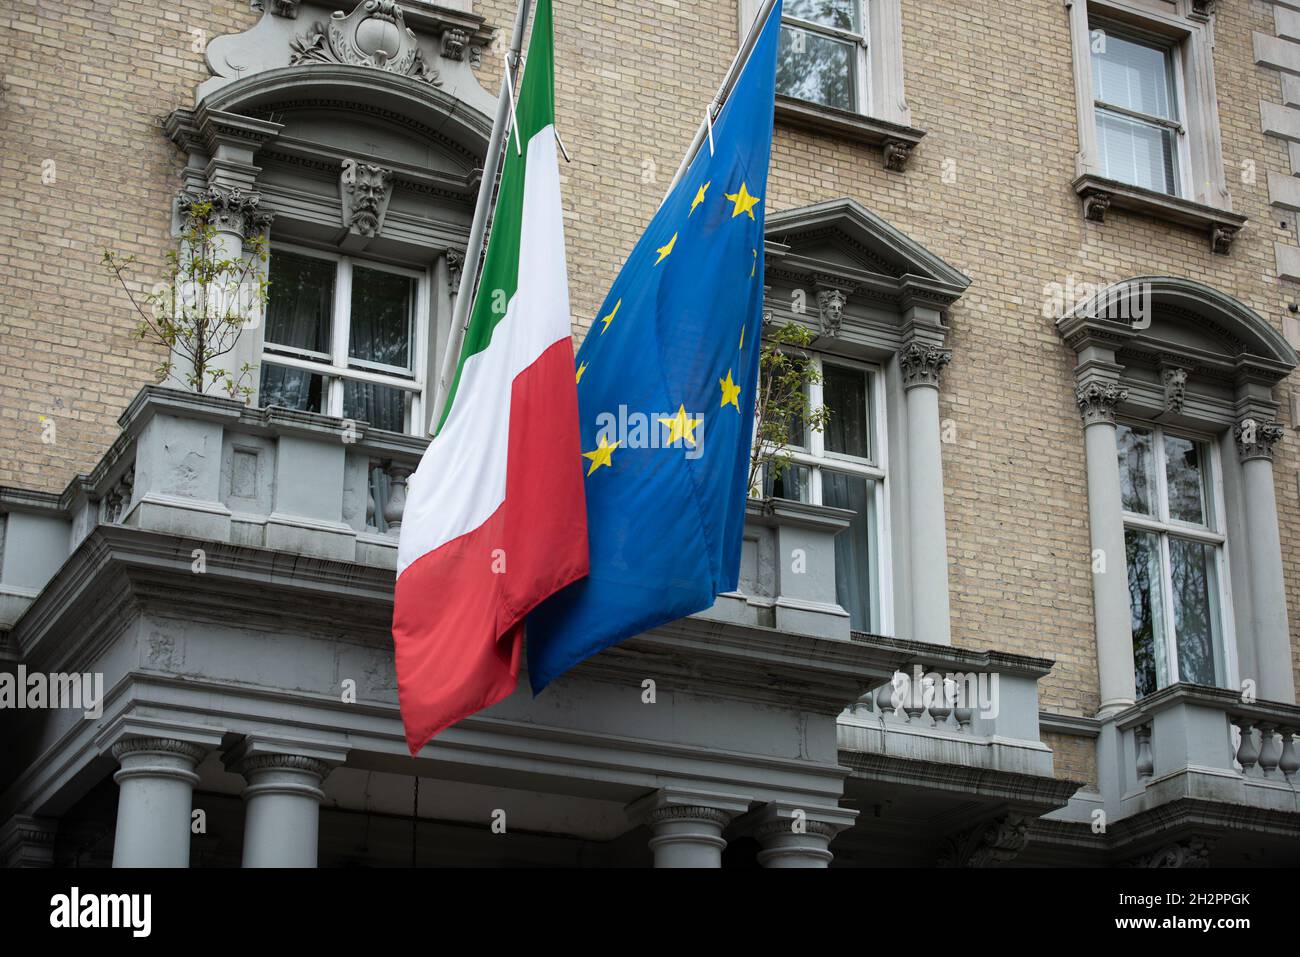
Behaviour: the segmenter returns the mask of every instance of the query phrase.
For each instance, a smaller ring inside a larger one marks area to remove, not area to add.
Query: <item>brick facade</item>
[[[972,277],[973,284],[951,313],[953,359],[942,382],[941,413],[956,430],[944,453],[954,643],[1054,658],[1057,666],[1040,685],[1045,710],[1091,716],[1098,706],[1083,443],[1074,397],[1073,357],[1041,310],[1046,285],[1069,280],[1102,284],[1145,273],[1194,277],[1237,298],[1279,327],[1296,290],[1276,277],[1273,243],[1296,241],[1269,208],[1268,173],[1290,174],[1285,145],[1260,133],[1259,102],[1280,100],[1277,75],[1254,64],[1250,35],[1273,30],[1272,6],[1255,0],[1218,2],[1214,61],[1225,159],[1235,209],[1251,219],[1226,256],[1212,254],[1201,232],[1113,211],[1105,224],[1085,222],[1072,189],[1077,133],[1067,11],[1063,3],[1034,0],[903,0],[905,87],[914,125],[928,133],[902,174],[885,171],[877,149],[782,127],[777,130],[768,208],[776,211],[848,194]],[[160,273],[181,160],[160,126],[173,107],[192,104],[195,85],[207,75],[198,43],[256,22],[247,0],[46,4],[13,0],[0,15],[0,71],[7,86],[0,104],[0,448],[0,483],[58,491],[93,463],[115,434],[115,419],[139,386],[152,380],[159,356],[134,339],[131,305],[99,261],[105,248],[140,258],[139,276]],[[574,323],[582,331],[663,192],[738,42],[735,0],[677,3],[556,0],[558,122],[574,161],[563,168]],[[1278,448],[1275,470],[1291,622],[1300,621],[1300,444],[1292,433]],[[492,0],[474,8],[507,31],[515,4]],[[487,51],[479,80],[495,93],[501,70],[499,56]],[[1081,756],[1064,761],[1058,773],[1096,779]],[[1289,382],[1278,389],[1283,424],[1291,427]],[[44,442],[42,416],[56,421],[57,441]]]

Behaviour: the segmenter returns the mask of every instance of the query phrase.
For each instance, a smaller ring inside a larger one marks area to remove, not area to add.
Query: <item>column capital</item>
[[[202,189],[182,191],[178,198],[178,209],[183,216],[193,216],[197,204],[203,203],[210,204],[208,219],[219,231],[237,234],[242,237],[248,238],[259,234],[269,226],[274,214],[260,208],[262,197],[259,191],[238,186],[223,186],[213,183]]]
[[[1285,429],[1279,422],[1264,422],[1248,416],[1233,426],[1233,434],[1239,460],[1244,462],[1256,459],[1266,460],[1271,463],[1273,459],[1273,447],[1284,437]]]
[[[803,806],[795,802],[781,801],[768,804],[747,815],[736,823],[736,831],[753,837],[762,846],[757,859],[762,866],[778,868],[797,867],[827,867],[834,857],[828,846],[840,832],[852,826],[857,816],[857,811],[836,807]]]
[[[123,738],[113,743],[109,749],[114,759],[121,763],[124,758],[138,754],[152,754],[175,755],[185,758],[196,764],[202,760],[209,749],[199,744],[174,738],[152,736],[148,737],[133,736]]]
[[[1076,389],[1076,399],[1084,427],[1099,424],[1114,424],[1116,406],[1128,398],[1129,393],[1115,384],[1095,380],[1079,385]]]
[[[951,351],[917,339],[912,339],[899,350],[898,356],[903,378],[904,389],[926,386],[937,389],[939,387],[942,370],[951,361],[952,355]]]
[[[631,820],[649,825],[670,821],[697,820],[724,825],[732,819],[749,811],[749,800],[733,795],[675,788],[659,789],[627,806],[627,814]]]

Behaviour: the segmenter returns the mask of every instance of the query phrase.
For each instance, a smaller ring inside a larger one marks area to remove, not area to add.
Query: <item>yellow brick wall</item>
[[[1041,732],[1041,740],[1053,750],[1053,771],[1056,778],[1081,782],[1081,786],[1090,790],[1097,790],[1098,784],[1096,741],[1092,738],[1049,732]]]
[[[1098,707],[1082,435],[1073,396],[1072,356],[1041,311],[1044,286],[1068,278],[1104,283],[1144,273],[1194,277],[1234,295],[1276,324],[1295,291],[1275,280],[1272,242],[1288,237],[1269,216],[1267,173],[1290,173],[1284,145],[1259,133],[1259,100],[1280,101],[1277,75],[1252,63],[1251,32],[1272,33],[1271,7],[1253,0],[1220,0],[1215,65],[1225,155],[1236,209],[1251,219],[1227,256],[1212,255],[1204,234],[1113,211],[1105,224],[1085,223],[1072,189],[1077,138],[1067,10],[1059,0],[903,0],[905,83],[914,123],[928,132],[903,175],[883,171],[878,150],[782,127],[777,133],[767,208],[783,209],[848,194],[969,275],[974,284],[951,313],[953,360],[942,381],[941,410],[956,426],[956,441],[944,447],[954,642],[1055,658],[1057,665],[1042,685],[1044,709],[1090,715]],[[98,262],[105,246],[141,257],[145,274],[158,273],[180,162],[159,126],[171,108],[192,104],[194,87],[207,74],[190,31],[216,36],[254,22],[246,0],[51,4],[11,0],[0,11],[0,69],[10,86],[0,109],[0,449],[0,483],[55,489],[90,467],[114,434],[114,419],[159,360],[133,338],[130,306]],[[736,0],[556,0],[558,122],[574,161],[563,168],[572,299],[577,327],[585,329],[619,266],[657,204],[737,45]],[[1300,441],[1289,432],[1275,464],[1292,622],[1300,622]],[[514,0],[491,0],[474,7],[506,31],[513,19]],[[485,88],[497,91],[500,61],[488,54],[479,73]],[[58,444],[41,443],[41,415],[56,417]],[[58,182],[42,185],[42,161],[57,162]],[[1288,385],[1280,389],[1283,423],[1290,425]],[[1246,160],[1256,165],[1253,185],[1237,175]],[[128,51],[111,53],[105,34]]]

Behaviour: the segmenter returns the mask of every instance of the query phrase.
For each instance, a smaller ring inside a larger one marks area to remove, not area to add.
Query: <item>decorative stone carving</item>
[[[297,18],[301,0],[268,0],[270,12],[276,16],[291,19]]]
[[[290,754],[257,753],[240,757],[233,769],[238,773],[245,776],[264,770],[281,770],[300,771],[314,775],[322,779],[328,775],[331,769],[330,764],[315,758]]]
[[[1211,228],[1211,250],[1217,254],[1225,254],[1229,253],[1232,242],[1239,231],[1239,227],[1217,224]]]
[[[1155,852],[1143,855],[1126,862],[1122,866],[1136,868],[1206,868],[1210,867],[1209,856],[1212,845],[1210,841],[1199,838],[1192,838],[1184,841],[1174,843]]]
[[[1082,198],[1084,215],[1086,220],[1100,223],[1105,221],[1105,217],[1111,202],[1110,194],[1098,191],[1084,193]]]
[[[442,34],[442,42],[441,55],[445,58],[457,61],[463,60],[465,48],[470,36],[465,31],[457,28],[449,28]]]
[[[698,805],[666,805],[650,812],[645,821],[651,827],[667,821],[703,821],[723,827],[730,821],[732,815],[722,810]]]
[[[120,762],[128,755],[142,753],[176,754],[197,763],[203,759],[207,752],[205,748],[196,744],[179,740],[160,737],[132,737],[121,740],[111,746],[111,755]]]
[[[1009,863],[1024,849],[1028,842],[1029,818],[1017,813],[1010,813],[998,819],[963,832],[948,840],[938,862],[940,867],[963,867],[976,868],[991,867]]]
[[[406,26],[402,9],[395,0],[365,0],[356,6],[349,15],[337,10],[326,24],[316,23],[308,32],[292,40],[291,65],[319,62],[364,66],[413,77],[433,85],[442,85],[438,72],[427,64],[413,32]]]
[[[239,187],[224,187],[213,184],[201,190],[182,192],[178,200],[178,208],[181,214],[188,217],[195,214],[195,204],[202,202],[211,203],[210,221],[221,231],[237,233],[246,238],[256,235],[269,226],[274,214],[260,209],[261,194],[255,191],[245,190]]]
[[[1251,418],[1247,418],[1234,425],[1233,432],[1239,460],[1245,462],[1254,459],[1264,459],[1271,462],[1273,458],[1273,446],[1284,437],[1284,427],[1278,423],[1264,423]]]
[[[903,375],[903,384],[905,389],[920,386],[930,386],[938,389],[942,370],[951,360],[952,352],[927,344],[923,344],[913,341],[903,348],[899,353],[899,360]]]
[[[842,290],[834,288],[819,290],[817,297],[821,335],[834,338],[839,336],[841,328],[847,297]]]
[[[1106,423],[1113,424],[1115,420],[1115,409],[1118,403],[1126,400],[1129,395],[1127,391],[1115,385],[1093,381],[1076,389],[1076,398],[1085,428],[1093,424]]]
[[[343,223],[350,231],[370,239],[380,233],[392,193],[393,175],[391,171],[375,164],[366,164],[353,159],[344,159],[342,166],[340,185]]]
[[[1191,17],[1199,19],[1206,20],[1215,12],[1216,4],[1216,0],[1192,0]]]
[[[890,171],[901,172],[905,170],[911,155],[914,144],[900,140],[889,140],[882,147],[885,168]]]
[[[445,253],[449,276],[449,284],[453,292],[458,292],[464,263],[464,252],[456,249],[448,249]]]
[[[1176,414],[1182,411],[1185,400],[1185,388],[1188,377],[1188,370],[1182,367],[1166,366],[1161,369],[1161,376],[1164,389],[1164,408],[1166,413]]]

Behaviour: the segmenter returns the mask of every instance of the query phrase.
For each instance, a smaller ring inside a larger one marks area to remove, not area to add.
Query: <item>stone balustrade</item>
[[[1300,705],[1247,699],[1232,690],[1178,683],[1156,692],[1113,717],[1113,735],[1102,734],[1102,788],[1112,809],[1122,817],[1160,804],[1183,799],[1218,801],[1269,809],[1294,810],[1297,773],[1300,769],[1295,740],[1300,733]]]
[[[368,424],[280,408],[249,408],[238,401],[152,386],[142,389],[118,421],[122,431],[92,471],[73,480],[61,494],[0,487],[0,630],[14,624],[68,557],[100,525],[121,525],[178,536],[200,551],[205,540],[394,570],[408,482],[428,439],[369,429]],[[771,500],[749,502],[740,590],[720,598],[704,617],[739,625],[776,627],[799,634],[848,640],[849,617],[835,600],[834,536],[847,526],[851,514],[839,509]],[[782,574],[785,554],[801,555],[800,574]]]

